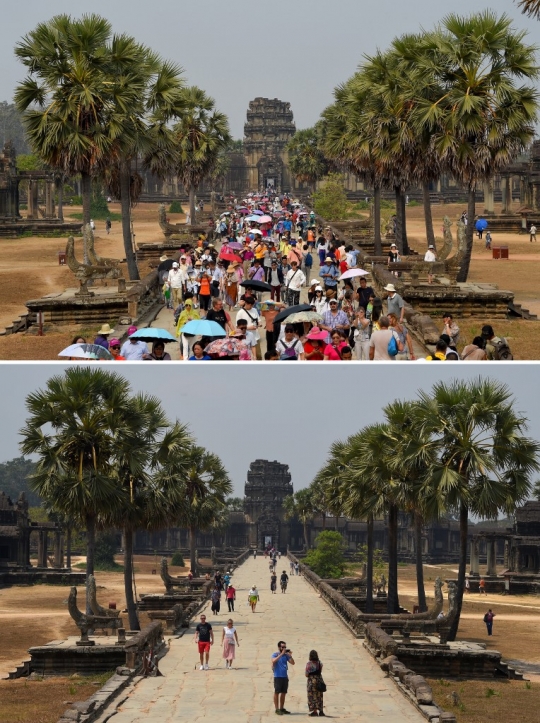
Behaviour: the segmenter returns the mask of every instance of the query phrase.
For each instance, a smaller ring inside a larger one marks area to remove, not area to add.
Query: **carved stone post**
[[[48,219],[53,218],[53,210],[52,203],[53,199],[52,194],[52,182],[48,180],[45,183],[45,217]]]
[[[44,530],[40,530],[38,534],[38,567],[47,568],[47,555],[48,533]]]
[[[505,540],[504,545],[504,564],[505,570],[511,569],[510,568],[510,542],[509,540]]]
[[[28,192],[27,215],[27,219],[34,219],[36,211],[35,212],[34,197],[34,187],[35,183],[31,178],[28,182]]]
[[[61,531],[57,530],[55,533],[54,563],[55,568],[63,568],[63,537]]]
[[[478,541],[475,537],[471,540],[470,555],[470,575],[479,576],[479,558]]]
[[[496,546],[495,540],[486,540],[487,550],[487,576],[496,576],[497,572],[496,561]]]
[[[512,202],[512,196],[511,179],[509,175],[504,178],[503,197],[503,205],[502,210],[503,214],[508,214],[511,212]]]

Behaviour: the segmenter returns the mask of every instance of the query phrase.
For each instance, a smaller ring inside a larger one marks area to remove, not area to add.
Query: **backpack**
[[[387,351],[389,355],[389,356],[394,357],[398,354],[399,351],[396,339],[393,332],[392,331],[392,335],[388,343]]]
[[[488,613],[485,614],[483,619],[484,623],[487,623],[489,619],[488,617]]]
[[[280,360],[297,360],[296,346],[298,342],[298,339],[296,339],[291,347],[287,347],[284,352],[280,356]]]
[[[493,355],[493,360],[513,360],[513,356],[511,352],[510,348],[505,339],[501,339],[500,341],[495,343],[491,342],[494,348]]]
[[[306,268],[311,268],[313,265],[313,258],[311,254],[312,253],[307,253],[304,262],[304,264]]]

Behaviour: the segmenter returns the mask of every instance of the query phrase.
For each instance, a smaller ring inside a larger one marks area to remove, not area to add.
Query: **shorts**
[[[200,654],[203,653],[208,652],[209,654],[211,646],[210,642],[203,642],[199,641],[198,644],[198,649]]]
[[[277,694],[287,694],[288,690],[289,679],[282,677],[274,677],[274,692]]]

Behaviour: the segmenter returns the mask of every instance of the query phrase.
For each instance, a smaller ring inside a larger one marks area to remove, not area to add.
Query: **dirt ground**
[[[76,281],[68,268],[58,266],[58,251],[65,249],[65,239],[36,238],[0,239],[0,328],[4,327],[26,311],[25,301],[76,286]],[[510,234],[494,234],[492,243],[509,245],[510,260],[492,260],[490,252],[485,250],[483,241],[476,241],[471,266],[470,279],[477,282],[496,283],[500,288],[514,291],[517,303],[540,315],[540,244],[530,244],[526,236]],[[69,344],[75,335],[81,334],[92,339],[99,325],[91,328],[81,329],[77,327],[50,330],[45,337],[22,334],[0,337],[0,360],[34,360],[57,359],[58,350]],[[487,317],[476,321],[462,321],[463,343],[469,343],[476,328],[490,322],[498,333],[510,337],[512,350],[516,359],[540,359],[540,336],[534,323],[517,320],[507,321],[493,320]],[[158,204],[139,204],[133,212],[136,243],[160,241],[163,237],[158,222]],[[124,258],[123,243],[120,223],[114,221],[110,236],[106,235],[103,221],[97,221],[96,248],[99,255]],[[421,253],[425,247],[425,234],[422,205],[407,208],[408,232],[411,246]],[[447,214],[455,223],[464,208],[462,204],[433,205],[434,226],[437,237],[442,238],[442,223]],[[76,257],[82,260],[82,240],[76,242]],[[181,222],[186,218],[181,214],[170,214],[172,222]],[[66,218],[72,213],[81,213],[80,207],[66,209]],[[110,211],[120,213],[119,204],[110,204]],[[477,204],[478,213],[483,212],[483,204]]]
[[[68,587],[38,585],[0,588],[0,621],[3,633],[0,648],[0,678],[27,657],[28,648],[79,633],[67,612]],[[485,598],[472,594],[465,598],[458,638],[485,643],[501,652],[504,658],[540,664],[540,599],[533,596],[516,596],[490,595]],[[532,717],[524,717],[523,710],[537,710],[540,703],[540,676],[529,676],[532,683],[501,681],[431,681],[438,701],[443,708],[454,710],[447,697],[454,689],[461,698],[463,709],[455,708],[461,722],[484,723],[495,719],[513,723],[533,721]],[[0,681],[0,723],[54,723],[65,706],[62,701],[83,700],[96,690],[91,681],[53,678],[42,681]],[[152,556],[135,556],[136,587],[138,595],[163,591],[163,584],[159,575],[159,558]],[[98,601],[105,606],[114,601],[120,610],[125,608],[122,572],[96,574],[98,586]],[[411,610],[417,599],[414,565],[399,566],[400,603]],[[429,603],[433,600],[433,584],[436,577],[448,578],[457,575],[455,566],[425,566],[424,572]],[[482,617],[488,605],[495,612],[494,635],[488,639]],[[187,569],[170,566],[172,575],[187,575]],[[78,587],[79,608],[84,598],[84,587]],[[521,718],[515,716],[519,699]],[[147,619],[143,613],[140,624],[145,625]],[[74,564],[85,559],[76,557]],[[488,694],[488,688],[496,692]],[[528,700],[526,708],[521,704]]]

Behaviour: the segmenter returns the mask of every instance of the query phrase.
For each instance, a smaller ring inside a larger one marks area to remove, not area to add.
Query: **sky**
[[[345,439],[367,425],[383,421],[382,407],[396,399],[414,399],[419,389],[428,391],[437,380],[475,379],[481,374],[508,384],[515,397],[516,408],[529,419],[528,435],[540,440],[539,364],[495,363],[422,364],[406,363],[332,365],[301,363],[294,365],[263,363],[253,365],[208,362],[204,364],[166,364],[124,363],[119,371],[130,384],[133,392],[141,391],[158,396],[170,419],[187,423],[198,443],[221,457],[234,486],[234,496],[242,496],[250,463],[260,458],[289,465],[295,490],[308,486],[325,461],[331,442]],[[32,391],[45,388],[48,378],[63,373],[64,364],[20,364],[0,363],[0,387],[2,391],[3,412],[0,424],[0,463],[19,456],[19,432],[26,419],[25,397]]]
[[[161,0],[157,3],[125,0],[26,0],[19,2],[3,1],[2,24],[2,42],[0,46],[0,100],[12,101],[15,85],[24,78],[25,69],[14,56],[13,49],[17,41],[41,22],[61,13],[77,16],[90,12],[100,14],[110,20],[116,33],[126,32],[183,68],[187,83],[198,85],[215,99],[217,108],[228,115],[233,136],[241,139],[249,101],[257,97],[277,98],[290,103],[298,129],[314,125],[323,109],[333,101],[333,89],[355,72],[364,55],[388,47],[393,38],[402,34],[431,28],[449,12],[464,14],[490,8],[498,13],[505,12],[515,20],[515,27],[529,31],[531,44],[537,40],[540,27],[537,21],[523,16],[513,0],[455,0],[449,3],[438,0],[378,0],[374,2],[363,0],[200,0]]]

